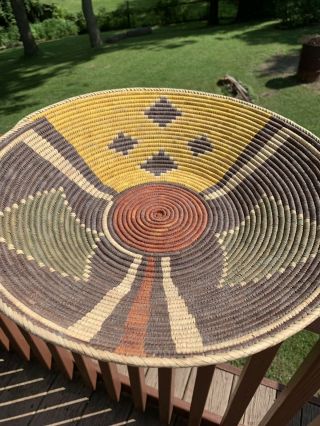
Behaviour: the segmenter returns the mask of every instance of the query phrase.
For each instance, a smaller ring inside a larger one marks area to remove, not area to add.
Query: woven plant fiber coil
[[[0,139],[0,311],[31,332],[49,341],[94,358],[142,366],[193,366],[227,361],[252,354],[276,344],[302,329],[318,317],[320,312],[319,265],[320,221],[320,143],[316,136],[288,120],[265,109],[222,96],[186,90],[137,88],[98,92],[66,100],[31,114]]]

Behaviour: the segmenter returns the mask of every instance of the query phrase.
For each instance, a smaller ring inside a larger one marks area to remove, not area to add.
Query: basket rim
[[[141,367],[188,367],[222,363],[249,356],[280,343],[304,328],[320,317],[320,306],[314,309],[305,316],[277,333],[274,323],[270,325],[270,332],[274,336],[268,336],[262,340],[254,343],[250,343],[249,346],[234,350],[228,350],[214,354],[187,355],[182,358],[172,357],[132,356],[122,355],[104,350],[95,345],[74,338],[70,339],[67,334],[40,326],[33,321],[31,317],[23,313],[17,306],[13,309],[0,298],[0,311],[31,333],[42,338],[46,341],[62,346],[74,352],[83,354],[101,361],[108,361]],[[150,92],[166,94],[174,93],[179,94],[194,95],[224,100],[232,104],[236,104],[267,113],[272,117],[279,118],[296,129],[313,138],[319,145],[316,149],[320,151],[320,139],[308,130],[287,118],[266,108],[248,102],[222,95],[208,92],[186,89],[143,87],[128,88],[97,91],[76,96],[57,102],[35,111],[25,116],[10,130],[0,137],[0,142],[7,137],[14,134],[20,128],[32,121],[33,117],[59,106],[81,99],[103,95],[130,92]],[[259,333],[259,329],[251,332],[252,338]],[[289,317],[294,319],[294,313],[288,312]],[[2,286],[0,281],[0,292],[3,293]],[[314,293],[320,294],[320,289]]]

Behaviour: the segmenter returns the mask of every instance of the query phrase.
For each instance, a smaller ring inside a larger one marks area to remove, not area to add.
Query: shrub
[[[41,22],[49,19],[56,18],[62,18],[64,13],[62,9],[55,4],[51,4],[43,3],[38,0],[26,0],[25,3],[28,19],[30,23]]]
[[[49,40],[61,38],[67,36],[74,35],[78,34],[78,28],[75,22],[61,18],[52,18],[46,20],[42,22],[35,23],[31,25],[32,32],[34,36],[37,40]]]
[[[0,0],[0,26],[6,28],[14,24],[14,17],[12,12],[11,5],[9,0]]]
[[[195,20],[207,19],[208,7],[206,0],[202,2],[197,3],[178,0],[158,0],[156,4],[151,8],[141,7],[137,2],[129,3],[129,9],[126,3],[120,4],[118,8],[111,12],[107,12],[105,8],[99,8],[97,15],[98,25],[102,31],[125,29],[129,27],[139,27],[163,24],[164,25]],[[77,18],[77,23],[80,33],[86,32],[86,25],[81,13]]]
[[[42,21],[54,18],[63,18],[72,20],[72,15],[69,14],[63,9],[57,5],[52,3],[43,3],[38,0],[24,0],[25,5],[29,22],[33,23]],[[0,0],[0,26],[4,27],[8,27],[14,24],[15,21],[10,2],[10,0]]]
[[[286,27],[294,27],[316,23],[320,22],[320,0],[277,0],[277,12],[278,16]]]
[[[7,28],[0,26],[0,49],[14,47],[20,44],[20,36],[17,27],[14,25],[7,27]]]

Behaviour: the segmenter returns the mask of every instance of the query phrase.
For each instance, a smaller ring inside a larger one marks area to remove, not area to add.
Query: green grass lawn
[[[54,3],[58,5],[69,12],[76,13],[81,11],[81,0],[41,0],[44,2]],[[92,1],[95,12],[97,12],[100,8],[104,8],[108,11],[112,11],[122,4],[126,3],[126,0],[94,0]],[[129,6],[134,7],[152,7],[152,4],[156,2],[156,0],[129,0]]]
[[[26,114],[47,105],[69,97],[92,91],[123,87],[145,86],[186,88],[220,93],[216,81],[227,73],[233,75],[249,86],[257,103],[288,117],[320,136],[320,91],[319,86],[298,84],[294,76],[294,69],[290,68],[299,51],[299,40],[302,35],[315,30],[310,28],[283,31],[275,27],[274,22],[248,26],[233,25],[210,29],[200,24],[182,25],[159,29],[149,36],[124,40],[117,45],[111,45],[97,51],[90,49],[87,36],[77,36],[41,44],[42,55],[36,58],[27,60],[22,58],[20,48],[3,51],[0,55],[0,134],[7,130]],[[288,340],[283,346],[272,367],[268,376],[286,383],[317,337],[312,334],[304,332]]]

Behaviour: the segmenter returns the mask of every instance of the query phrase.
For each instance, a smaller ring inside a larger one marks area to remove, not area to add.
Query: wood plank
[[[210,388],[215,367],[214,365],[210,365],[202,367],[198,367],[196,376],[192,398],[191,402],[188,426],[196,426],[200,425],[201,420],[202,416],[205,406],[208,394]]]
[[[81,416],[89,400],[92,393],[90,389],[84,385],[80,378],[76,380],[71,381],[61,374],[57,374],[49,389],[50,393],[53,390],[58,390],[45,396],[35,411],[28,426],[39,426],[60,423],[70,418]]]
[[[240,421],[254,394],[258,388],[261,381],[269,367],[280,346],[281,345],[276,345],[252,356],[247,360],[246,364],[243,368],[235,389],[232,394],[221,424],[223,426],[230,426],[237,425]]]
[[[146,369],[145,370],[145,381],[146,385],[147,385],[154,388],[158,391],[158,369],[156,368],[148,368]]]
[[[308,425],[311,426],[320,426],[320,416],[318,416]]]
[[[186,391],[187,386],[190,376],[192,369],[190,368],[178,368],[176,369],[175,378],[175,397],[183,399]]]
[[[232,374],[216,368],[213,377],[205,407],[205,409],[220,416],[224,414],[226,408],[229,401],[230,396],[232,389],[233,381],[235,376]],[[196,376],[196,368],[193,368],[191,372],[187,386],[183,398],[185,401],[190,402],[192,397],[193,388]]]
[[[214,372],[213,378],[209,392],[205,407],[205,409],[209,411],[217,414],[221,416],[224,414],[228,404],[232,388],[233,380],[233,375],[217,368],[216,368]]]
[[[287,426],[301,426],[302,410],[299,410],[299,411],[289,422]]]
[[[68,425],[70,424],[74,425],[85,426],[119,425],[125,425],[128,418],[133,409],[132,401],[130,397],[122,397],[120,402],[113,401],[107,398],[103,387],[98,384],[97,389],[91,396],[90,399],[84,409],[78,422],[70,423],[72,418],[68,417],[69,421]]]
[[[74,362],[71,353],[65,349],[55,345],[51,343],[48,343],[48,346],[55,362],[59,370],[70,380],[72,380],[73,376],[74,366]]]
[[[302,364],[298,369],[283,392],[279,396],[276,401],[261,422],[259,426],[276,426],[288,423],[290,420],[309,398],[318,390],[320,381],[320,339],[314,346]]]
[[[148,405],[148,406],[143,414],[141,411],[134,410],[130,415],[128,419],[126,424],[134,426],[159,426],[163,425],[159,418],[158,411],[157,407],[153,405]]]
[[[26,361],[30,361],[30,347],[29,345],[16,324],[4,315],[0,314],[0,326],[9,340],[11,345],[22,358]]]
[[[183,400],[188,403],[191,403],[193,392],[196,377],[197,369],[198,368],[193,367],[190,372],[189,377],[183,396]]]
[[[29,333],[25,330],[20,327],[19,328],[20,330],[26,340],[30,346],[31,350],[33,354],[39,361],[43,367],[50,370],[51,369],[52,361],[52,355],[47,344],[41,339],[40,338]]]
[[[128,376],[128,369],[126,365],[120,364],[115,364],[117,368],[117,370],[120,374]]]
[[[144,370],[143,368],[134,367],[132,366],[128,366],[128,371],[131,388],[131,393],[134,405],[136,409],[143,412],[145,411],[147,395],[145,387],[145,383]]]
[[[258,425],[261,420],[268,410],[272,405],[276,399],[276,390],[262,385],[258,387],[258,388],[250,402],[245,412],[244,417],[243,423],[246,425]]]
[[[320,407],[310,403],[306,403],[302,409],[302,411],[301,426],[306,426],[313,422],[318,422],[318,426],[320,425]],[[318,416],[318,421],[317,419]]]
[[[118,371],[118,368],[116,364],[109,362],[104,362],[100,361],[99,363],[104,384],[108,394],[111,399],[115,401],[119,401],[120,397],[121,389],[121,384]]]
[[[191,368],[175,368],[175,386],[174,395],[178,398],[183,399],[187,385],[191,372]],[[156,368],[149,368],[145,376],[146,385],[158,389],[158,374]],[[191,401],[192,394],[191,392],[189,402]],[[193,385],[196,378],[194,376]]]
[[[175,385],[175,370],[171,368],[158,368],[158,378],[159,400],[159,413],[161,422],[165,424],[169,424],[171,420],[172,413],[173,407],[173,401]]]
[[[92,391],[96,389],[97,377],[97,371],[91,359],[87,357],[77,353],[72,353],[73,358],[78,369],[81,375],[84,382]]]
[[[3,389],[0,393],[0,421],[6,424],[17,426],[25,426],[29,422],[33,415],[33,413],[41,403],[52,383],[57,373],[47,374],[47,370],[45,370],[37,363],[28,363],[26,366],[19,357],[15,363],[16,373],[4,376],[0,376],[0,387]],[[12,363],[4,362],[8,373],[12,372]],[[10,354],[12,358],[15,356]]]

